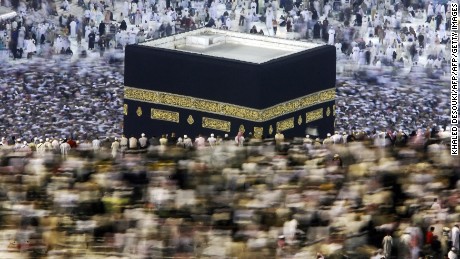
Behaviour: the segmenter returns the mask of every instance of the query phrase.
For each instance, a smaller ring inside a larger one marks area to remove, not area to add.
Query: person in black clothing
[[[92,30],[91,32],[88,36],[88,48],[89,50],[93,50],[94,48],[95,42],[95,38],[96,36],[94,32]]]
[[[370,63],[371,54],[370,50],[366,50],[365,53],[366,64],[369,65]]]
[[[354,142],[356,139],[354,135],[352,134],[354,133],[352,133],[348,135],[346,141],[348,142],[346,143]]]
[[[286,31],[288,32],[292,32],[292,26],[293,28],[292,20],[289,16],[286,22]]]
[[[104,36],[101,36],[98,42],[98,44],[100,52],[100,57],[102,57],[104,53],[106,45],[106,41]]]
[[[441,14],[439,13],[438,13],[435,18],[436,22],[436,30],[437,32],[440,28],[441,23],[443,18]]]
[[[320,38],[321,28],[321,24],[318,20],[317,24],[316,22],[313,28],[313,37],[314,39],[318,39]]]
[[[205,27],[212,28],[210,27],[215,27],[216,26],[215,23],[214,19],[212,18],[211,17],[205,26]]]
[[[251,28],[250,33],[253,34],[257,34],[257,29],[255,25]]]
[[[46,39],[44,34],[42,34],[40,38],[40,43],[41,45],[45,44]]]
[[[172,146],[176,144],[178,140],[178,139],[174,132],[172,132],[170,136],[169,135],[167,139],[168,141],[168,145]]]
[[[101,36],[105,35],[105,31],[106,27],[105,23],[101,21],[99,25],[99,35]]]
[[[424,35],[423,35],[419,33],[419,35],[417,37],[420,49],[421,48],[425,47],[424,46]]]
[[[121,21],[121,23],[119,28],[121,29],[119,30],[126,30],[127,29],[127,25],[125,20]]]
[[[434,257],[435,258],[440,258],[442,252],[441,249],[441,243],[437,235],[434,235],[433,238],[431,245],[431,248],[432,254]]]
[[[322,36],[323,40],[327,42],[329,37],[328,31],[329,29],[329,23],[326,17],[325,19],[322,23]]]
[[[165,29],[166,36],[171,36],[172,34],[172,26],[168,23],[167,22]]]
[[[355,25],[359,27],[363,26],[362,25],[362,15],[360,13],[356,13],[355,18],[356,16],[355,21]]]
[[[209,23],[210,19],[211,19],[207,8],[205,11],[205,17],[204,21],[207,23]]]

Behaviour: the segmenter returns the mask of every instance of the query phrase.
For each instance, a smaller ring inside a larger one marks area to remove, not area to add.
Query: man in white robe
[[[334,45],[335,43],[335,29],[331,26],[329,30],[328,31],[329,36],[328,39],[328,45]]]
[[[74,20],[69,24],[70,26],[70,37],[75,38],[76,38],[77,34],[76,33],[77,24],[75,20]]]

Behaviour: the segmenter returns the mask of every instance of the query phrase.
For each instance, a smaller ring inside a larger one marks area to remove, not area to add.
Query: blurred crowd
[[[0,214],[2,251],[11,255],[54,258],[73,257],[83,258],[176,258],[334,258],[447,258],[447,254],[455,255],[459,248],[459,160],[450,156],[448,134],[431,129],[410,137],[400,133],[378,133],[370,136],[361,131],[346,136],[337,132],[326,139],[302,138],[286,139],[280,131],[273,139],[257,139],[241,132],[236,136],[198,136],[194,139],[173,134],[156,137],[143,134],[137,138],[95,139],[83,142],[71,139],[37,139],[27,143],[2,139],[0,173]]]
[[[79,137],[79,138],[111,136],[119,134],[122,130],[123,67],[119,65],[113,66],[104,61],[86,58],[74,61],[57,59],[39,60],[28,63],[4,63],[0,68],[0,89],[1,109],[0,127],[3,137],[14,136],[30,142],[34,137],[42,138],[61,137]]]
[[[205,26],[250,33],[256,33],[272,36],[325,42],[336,47],[339,60],[347,60],[356,65],[371,65],[379,68],[383,66],[395,66],[409,69],[415,64],[434,70],[437,77],[444,76],[448,66],[450,49],[450,2],[376,0],[336,1],[301,1],[283,0],[279,1],[267,0],[262,4],[255,0],[223,1],[213,0],[205,1],[145,0],[123,1],[99,1],[79,0],[73,3],[66,0],[56,4],[50,1],[32,1],[4,0],[4,5],[13,6],[17,11],[18,17],[0,22],[0,47],[11,50],[9,54],[15,58],[28,57],[35,55],[46,56],[55,53],[71,55],[76,52],[81,53],[97,50],[103,54],[106,49],[122,49],[128,44],[133,44]]]

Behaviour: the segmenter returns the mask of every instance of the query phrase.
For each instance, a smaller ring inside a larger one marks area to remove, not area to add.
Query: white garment
[[[332,27],[331,30],[330,28],[328,32],[329,36],[328,41],[328,45],[334,45],[335,40],[334,36],[335,38],[335,31]]]
[[[61,143],[60,147],[62,157],[63,156],[67,156],[67,155],[71,148],[69,144],[67,142],[62,142],[64,143]]]
[[[235,138],[235,142],[237,146],[243,146],[244,140],[245,140],[243,136],[236,136]]]
[[[217,141],[215,137],[212,136],[207,139],[207,140],[209,144],[211,147],[215,146],[216,141]]]
[[[274,20],[273,11],[271,9],[267,9],[266,16],[266,24],[267,30],[273,28],[273,18]]]
[[[88,42],[89,38],[89,34],[91,33],[91,29],[90,26],[87,26],[85,30],[85,41]]]
[[[120,143],[118,141],[114,141],[111,146],[112,153],[111,151],[111,153],[113,158],[116,158],[117,153],[120,147]]]
[[[92,142],[93,149],[96,151],[99,150],[100,146],[100,140],[98,139],[94,139]]]
[[[37,151],[37,154],[42,155],[44,155],[46,151],[46,147],[45,143],[39,143],[39,145],[38,143],[36,147]]]
[[[24,43],[25,33],[23,29],[20,29],[19,34],[18,32],[17,45],[17,49],[22,49],[20,48],[24,49],[25,48]]]
[[[77,23],[74,21],[73,20],[70,24],[70,35],[73,39],[74,38],[77,36],[76,31],[76,29]]]
[[[285,239],[288,244],[292,242],[295,238],[295,235],[298,223],[296,219],[291,219],[293,220],[287,221],[285,222],[283,228],[283,234],[285,237]]]
[[[449,259],[457,259],[458,258],[457,254],[453,251],[449,251],[448,256],[447,254],[448,258]]]
[[[25,52],[28,53],[32,53],[36,51],[36,46],[34,42],[34,40],[30,39],[29,40],[25,40]]]
[[[198,149],[201,149],[205,147],[205,140],[204,138],[200,136],[201,137],[196,138],[195,140],[195,144]]]
[[[460,244],[459,239],[460,231],[459,227],[455,226],[454,226],[451,231],[451,235],[452,245],[454,247],[459,251],[459,246]]]
[[[54,139],[56,140],[53,140],[51,144],[53,149],[56,150],[58,150],[60,145],[58,140]]]
[[[126,0],[123,5],[123,16],[126,17],[128,16],[130,8],[129,9],[129,4]]]
[[[136,42],[136,34],[133,32],[129,34],[129,37],[128,44],[135,44]]]

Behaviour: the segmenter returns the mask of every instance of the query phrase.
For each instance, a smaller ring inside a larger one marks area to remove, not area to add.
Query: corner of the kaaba
[[[142,132],[150,136],[159,136],[174,132],[178,136],[187,135],[191,137],[213,133],[217,136],[235,136],[238,131],[244,131],[247,136],[250,132],[256,136],[273,137],[279,130],[287,137],[301,137],[307,134],[313,137],[325,138],[326,134],[334,132],[335,105],[335,82],[336,66],[335,47],[326,45],[308,49],[259,64],[163,48],[155,48],[139,45],[128,45],[126,49],[125,68],[124,135],[138,137]]]

